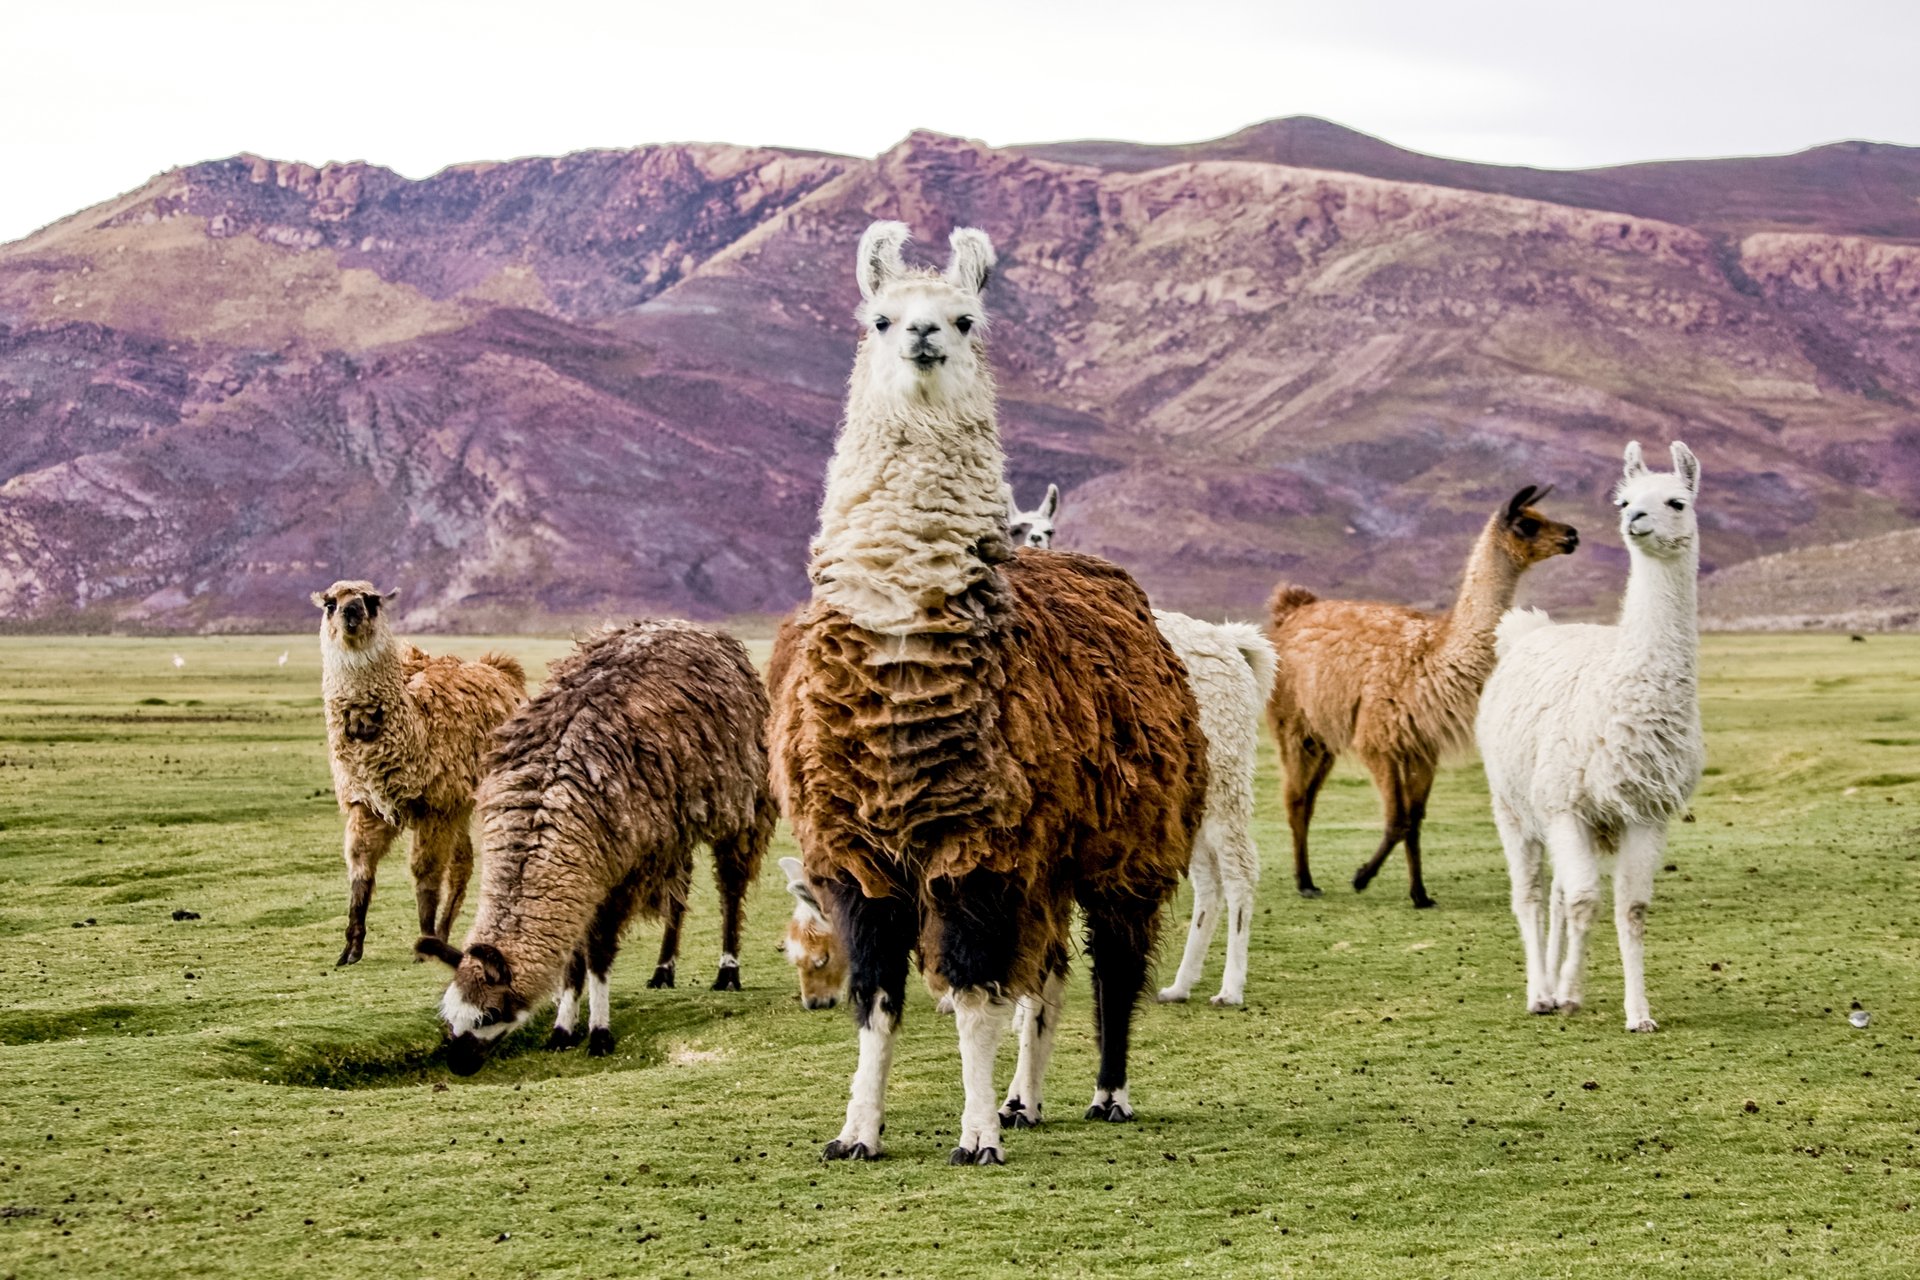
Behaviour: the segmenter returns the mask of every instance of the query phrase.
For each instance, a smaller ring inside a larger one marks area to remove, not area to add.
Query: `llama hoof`
[[[657,966],[655,972],[646,984],[649,989],[673,988],[675,984],[674,966],[670,964]]]
[[[1559,1012],[1570,1015],[1578,1013],[1582,1007],[1582,999],[1577,997],[1558,996],[1556,1000],[1556,1005]]]
[[[1320,889],[1311,884],[1307,884],[1298,887],[1299,896],[1305,899],[1319,899],[1324,895]]]
[[[593,1028],[588,1036],[587,1049],[589,1056],[602,1057],[610,1055],[615,1048],[616,1040],[609,1027]]]
[[[552,1030],[544,1048],[553,1051],[561,1051],[568,1050],[580,1044],[584,1037],[583,1033],[576,1028],[561,1028],[556,1026]]]
[[[1104,1103],[1096,1102],[1088,1107],[1084,1119],[1104,1121],[1112,1123],[1123,1123],[1132,1122],[1135,1118],[1133,1110],[1125,1103],[1116,1100]]]
[[[1362,892],[1367,889],[1373,877],[1373,873],[1364,866],[1356,871],[1352,879],[1352,886],[1356,892]]]
[[[1239,1006],[1244,1002],[1241,995],[1222,992],[1210,998],[1209,1004],[1214,1007],[1234,1007]]]
[[[1550,1015],[1557,1011],[1559,1005],[1550,997],[1539,997],[1530,1001],[1528,1005],[1528,1012],[1537,1015]]]
[[[1626,1030],[1630,1033],[1651,1033],[1658,1030],[1658,1023],[1650,1017],[1639,1020],[1626,1022]]]
[[[976,1166],[999,1165],[1004,1166],[1005,1162],[1004,1155],[999,1148],[991,1146],[982,1146],[975,1150],[957,1146],[950,1154],[949,1161],[950,1165],[971,1165]]]
[[[837,1139],[827,1144],[823,1152],[823,1160],[828,1161],[846,1160],[873,1161],[880,1159],[882,1154],[878,1147],[870,1148],[864,1143],[857,1142],[849,1144]]]
[[[1428,896],[1422,895],[1413,899],[1412,903],[1413,907],[1417,910],[1431,909],[1437,906],[1437,901]]]
[[[936,1005],[936,1013],[945,1016],[952,1016],[956,1013],[953,996],[949,993],[941,996]]]
[[[742,989],[739,974],[739,965],[721,965],[711,989],[718,991],[738,991]],[[672,986],[672,977],[669,973],[665,986]]]
[[[362,944],[358,942],[349,942],[336,961],[336,967],[343,967],[360,962],[362,956]]]
[[[1186,1003],[1189,998],[1189,992],[1170,987],[1159,991],[1156,996],[1157,1003]]]
[[[1030,1109],[1019,1098],[1009,1098],[999,1112],[999,1118],[1003,1128],[1026,1129],[1039,1127],[1041,1121],[1041,1109],[1037,1105]]]

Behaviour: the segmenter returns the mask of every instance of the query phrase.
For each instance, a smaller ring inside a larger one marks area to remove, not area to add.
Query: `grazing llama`
[[[452,1070],[467,1075],[478,1069],[487,1051],[551,996],[559,1001],[549,1048],[567,1048],[581,1042],[575,1023],[583,985],[589,1001],[588,1053],[599,1056],[612,1050],[608,978],[627,921],[636,913],[677,923],[687,895],[695,844],[711,845],[725,911],[718,989],[737,989],[741,902],[756,874],[777,818],[766,773],[766,693],[739,640],[687,622],[650,621],[603,629],[581,640],[523,711],[501,728],[481,792],[481,830],[486,853],[478,909],[464,952],[430,935],[417,943],[420,954],[441,959],[457,970],[441,1004]]]
[[[1338,756],[1351,748],[1371,772],[1384,808],[1385,830],[1375,853],[1353,876],[1354,889],[1364,891],[1398,843],[1405,842],[1412,902],[1417,909],[1435,906],[1423,883],[1420,840],[1427,801],[1440,759],[1468,746],[1480,691],[1495,665],[1494,632],[1528,566],[1576,549],[1579,537],[1572,527],[1548,519],[1532,506],[1550,492],[1528,485],[1494,513],[1473,545],[1453,609],[1438,615],[1384,603],[1320,600],[1300,587],[1282,584],[1270,599],[1268,635],[1282,659],[1267,710],[1285,774],[1285,800],[1293,841],[1296,886],[1302,897],[1320,897],[1309,868],[1307,837],[1317,795]]]
[[[1672,444],[1673,473],[1650,472],[1636,442],[1626,446],[1624,475],[1614,493],[1631,567],[1617,625],[1554,625],[1540,610],[1515,610],[1499,625],[1499,664],[1483,696],[1476,729],[1510,873],[1513,905],[1525,951],[1528,1009],[1539,1014],[1580,1008],[1587,934],[1598,907],[1603,859],[1613,857],[1615,917],[1625,982],[1625,1022],[1628,1032],[1654,1032],[1643,978],[1645,918],[1670,819],[1684,810],[1705,764],[1697,688],[1698,461],[1683,443]],[[1542,938],[1542,850],[1552,867],[1549,932]]]
[[[346,818],[345,855],[350,885],[346,945],[336,964],[344,966],[361,960],[377,863],[403,830],[412,829],[411,863],[421,932],[445,940],[460,909],[474,865],[470,820],[483,759],[494,731],[525,699],[525,674],[514,658],[488,653],[477,662],[429,655],[395,637],[384,613],[395,592],[378,593],[368,581],[341,581],[311,597],[322,612],[323,693],[335,793]]]
[[[1059,486],[1050,483],[1041,506],[1033,511],[1023,511],[1009,498],[1009,535],[1014,545],[1050,549],[1053,545],[1060,499]]]
[[[1224,904],[1229,921],[1228,954],[1221,990],[1209,1002],[1220,1007],[1244,1002],[1253,899],[1259,873],[1258,851],[1251,834],[1259,724],[1275,667],[1274,651],[1257,628],[1247,624],[1210,624],[1181,614],[1155,610],[1156,623],[1187,669],[1207,742],[1209,773],[1203,824],[1192,851],[1189,874],[1194,887],[1193,913],[1184,955],[1175,981],[1157,994],[1160,1002],[1184,1002],[1198,981]],[[797,971],[802,1004],[809,1009],[831,1008],[845,991],[847,975],[846,954],[798,858],[780,859],[794,903],[782,949]],[[948,1000],[938,1011],[952,1013]]]
[[[1075,900],[1086,914],[1101,1065],[1088,1118],[1130,1120],[1127,1067],[1130,1031],[1163,905],[1175,889],[1201,818],[1207,771],[1197,707],[1175,656],[1155,627],[1144,594],[1122,570],[1088,556],[1012,549],[1007,539],[1007,496],[980,296],[996,259],[982,231],[956,229],[944,274],[904,265],[905,226],[878,222],[861,238],[857,269],[864,325],[812,552],[813,599],[792,624],[791,654],[780,673],[770,738],[774,781],[801,848],[804,868],[847,946],[859,1056],[844,1127],[825,1158],[875,1159],[881,1154],[885,1088],[912,952],[917,948],[931,990],[954,995],[965,1100],[953,1164],[1003,1164],[1001,1127],[1038,1121],[1040,1082],[1058,1029]],[[1021,997],[1040,1006],[1022,1028],[1020,1064],[1003,1110],[993,1090],[994,1055]]]

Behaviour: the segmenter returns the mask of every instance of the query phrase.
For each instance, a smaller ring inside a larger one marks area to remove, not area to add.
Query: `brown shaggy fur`
[[[475,789],[493,732],[524,700],[526,683],[523,667],[511,657],[491,653],[472,663],[448,656],[433,657],[393,636],[383,605],[394,593],[379,593],[366,581],[341,581],[311,598],[322,609],[323,689],[334,789],[346,821],[345,854],[349,880],[347,940],[338,965],[360,960],[377,863],[403,830],[413,830],[410,866],[415,884],[420,931],[445,940],[458,913],[474,866],[470,824]]]
[[[1533,563],[1574,550],[1578,541],[1575,529],[1548,519],[1529,504],[1547,493],[1528,485],[1489,519],[1468,557],[1464,579],[1452,611],[1436,615],[1394,604],[1320,600],[1300,587],[1282,584],[1270,599],[1268,633],[1281,659],[1267,711],[1285,773],[1285,798],[1293,839],[1297,888],[1303,896],[1319,897],[1308,867],[1307,834],[1318,791],[1337,757],[1351,748],[1371,771],[1384,807],[1385,831],[1376,852],[1354,875],[1355,890],[1365,889],[1398,842],[1405,841],[1414,906],[1432,907],[1422,879],[1420,829],[1438,761],[1470,744],[1480,692],[1494,667],[1494,628],[1511,604],[1520,575]]]
[[[603,985],[630,916],[666,917],[672,935],[684,910],[695,844],[711,845],[726,913],[719,987],[736,987],[741,900],[757,873],[776,820],[766,769],[767,696],[743,646],[733,637],[682,621],[655,621],[608,628],[586,638],[556,666],[541,693],[500,730],[481,795],[481,824],[486,856],[477,915],[463,955],[423,940],[423,951],[456,962],[457,972],[443,1009],[455,1038],[455,1065],[477,1067],[482,1043],[458,1017],[461,1004],[508,1030],[557,993],[562,1001],[555,1046],[577,1042],[568,1014],[586,976]],[[611,1030],[596,1018],[590,1028],[594,1053],[612,1048]],[[668,971],[677,937],[668,938],[661,959]]]

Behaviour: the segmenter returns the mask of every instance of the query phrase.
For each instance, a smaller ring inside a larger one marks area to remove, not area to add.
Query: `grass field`
[[[1366,896],[1333,889],[1374,842],[1375,799],[1346,767],[1329,784],[1316,834],[1323,901],[1293,895],[1269,754],[1262,780],[1260,843],[1268,860],[1245,1010],[1149,1006],[1138,1021],[1132,1127],[1081,1122],[1095,1064],[1084,972],[1075,975],[1045,1128],[1009,1134],[1005,1169],[948,1168],[960,1099],[954,1030],[916,987],[895,1066],[885,1162],[823,1165],[818,1150],[839,1128],[854,1051],[845,1012],[805,1013],[775,948],[787,902],[773,865],[750,904],[745,993],[644,990],[657,930],[637,928],[614,981],[615,1057],[544,1053],[544,1017],[471,1080],[443,1069],[433,1008],[446,971],[411,963],[413,904],[401,855],[383,868],[363,964],[336,971],[345,896],[310,639],[0,641],[0,1276],[1061,1275],[1914,1275],[1920,1250],[1920,637],[1709,637],[1704,661],[1710,773],[1658,879],[1647,954],[1657,1036],[1622,1032],[1617,954],[1606,922],[1597,931],[1587,1011],[1569,1018],[1524,1015],[1519,946],[1477,766],[1444,776],[1427,832],[1434,912],[1411,911],[1397,861]],[[713,893],[701,885],[680,972],[706,974],[718,951]],[[562,645],[516,640],[506,646],[542,662]],[[1185,902],[1163,948],[1163,973],[1176,958]],[[1854,1001],[1874,1015],[1865,1031],[1847,1023]]]

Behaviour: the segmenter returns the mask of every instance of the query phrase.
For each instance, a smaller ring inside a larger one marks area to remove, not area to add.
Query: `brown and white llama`
[[[875,223],[861,239],[857,270],[864,327],[811,556],[812,601],[796,618],[791,657],[780,678],[770,736],[774,781],[801,848],[803,864],[847,946],[860,1056],[844,1125],[827,1159],[879,1157],[885,1089],[912,951],[918,950],[930,989],[954,996],[965,1100],[953,1164],[1003,1164],[1001,1126],[1038,1122],[1039,1106],[1018,1090],[997,1108],[993,1058],[1020,998],[1039,1010],[1023,1024],[1017,1081],[1040,1082],[1057,1031],[1076,900],[1086,915],[1101,1065],[1088,1118],[1130,1120],[1127,1067],[1130,1032],[1164,904],[1176,887],[1202,813],[1207,767],[1195,700],[1138,587],[1122,570],[1090,557],[1009,547],[1003,466],[980,296],[996,259],[984,232],[956,229],[945,273],[905,267],[903,224]]]
[[[430,935],[416,943],[420,954],[444,960],[457,971],[440,1004],[449,1040],[449,1066],[460,1075],[478,1070],[487,1052],[550,997],[559,1001],[549,1048],[577,1045],[576,1006],[583,986],[589,1001],[588,1051],[596,1056],[612,1050],[608,978],[626,922],[635,914],[677,921],[687,896],[694,846],[711,845],[725,912],[718,989],[737,989],[741,901],[756,875],[777,818],[766,773],[766,693],[738,639],[685,621],[645,621],[601,630],[581,640],[524,710],[501,728],[481,791],[480,818],[485,857],[479,903],[464,951]]]
[[[1281,659],[1267,713],[1285,772],[1284,794],[1292,836],[1297,891],[1304,897],[1320,897],[1309,870],[1307,836],[1318,792],[1339,755],[1352,749],[1371,772],[1383,805],[1386,829],[1374,854],[1353,875],[1354,889],[1364,891],[1398,843],[1405,842],[1410,893],[1415,908],[1434,906],[1423,882],[1420,840],[1426,805],[1440,759],[1470,746],[1479,695],[1495,664],[1494,628],[1512,603],[1519,578],[1534,563],[1576,550],[1578,532],[1546,517],[1533,506],[1551,490],[1527,485],[1491,516],[1472,548],[1454,607],[1439,615],[1387,603],[1321,600],[1300,587],[1282,584],[1269,601],[1268,635]]]
[[[350,886],[346,942],[336,964],[344,966],[361,960],[377,863],[403,831],[412,830],[411,866],[421,932],[445,940],[464,900],[474,861],[470,825],[475,789],[493,732],[526,698],[522,665],[510,657],[488,653],[476,662],[429,655],[394,636],[384,608],[397,592],[378,592],[369,581],[340,581],[310,597],[322,611],[323,694],[334,788],[346,821],[344,852]]]

